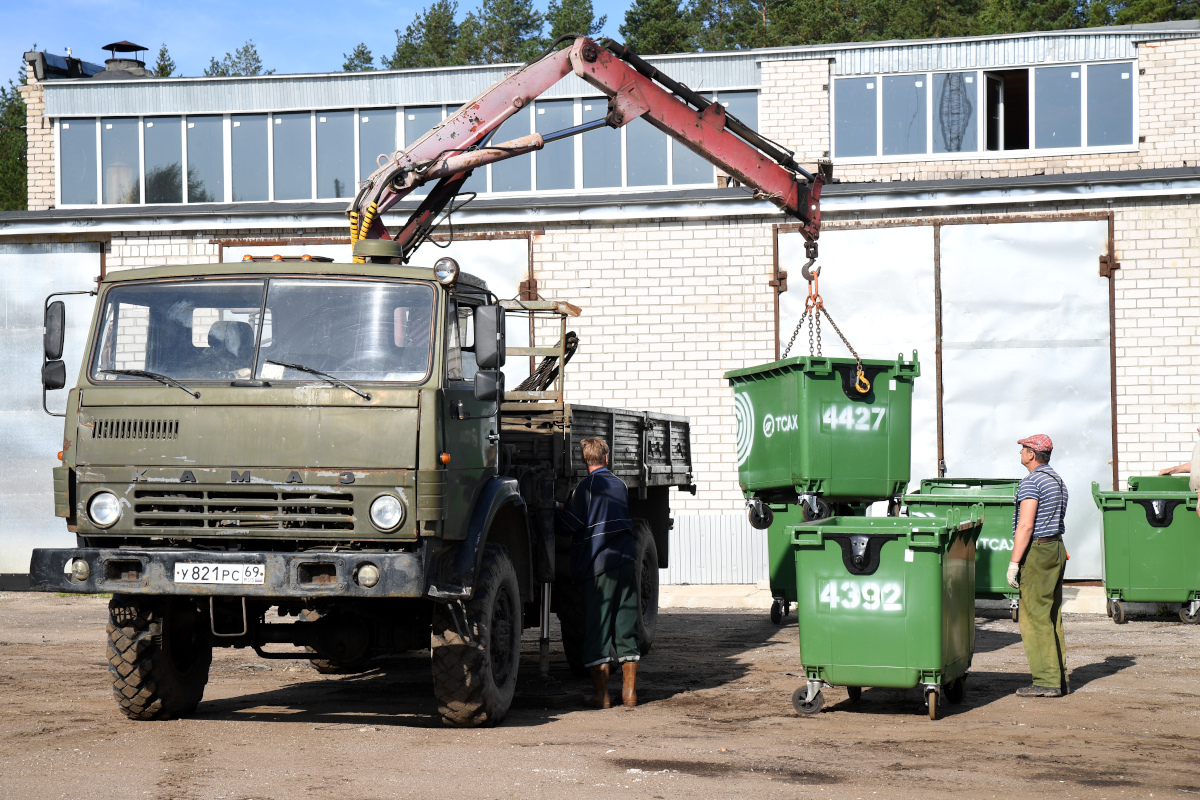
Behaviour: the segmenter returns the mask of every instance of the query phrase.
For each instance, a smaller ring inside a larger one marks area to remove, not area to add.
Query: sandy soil
[[[641,706],[631,710],[514,710],[499,729],[453,731],[438,724],[426,657],[417,652],[355,677],[321,677],[301,661],[262,661],[249,651],[217,650],[205,699],[194,719],[140,724],[121,718],[111,698],[104,658],[105,599],[0,593],[0,798],[398,798],[585,798],[618,796],[660,798],[1084,797],[1088,798],[1181,797],[1200,793],[1200,628],[1162,619],[1136,619],[1120,628],[1103,616],[1070,616],[1066,622],[1074,694],[1062,699],[1020,700],[1012,692],[1029,679],[1016,626],[1005,618],[979,619],[977,649],[966,701],[937,722],[927,720],[918,693],[867,689],[853,706],[842,689],[827,690],[826,711],[812,718],[799,718],[789,699],[800,680],[795,621],[774,627],[764,613],[663,611],[655,651],[642,662]],[[527,634],[523,669],[536,669],[536,633]]]

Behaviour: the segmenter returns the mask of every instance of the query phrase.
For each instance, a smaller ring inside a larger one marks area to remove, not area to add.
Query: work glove
[[[1020,565],[1016,562],[1010,562],[1008,567],[1006,579],[1008,584],[1015,590],[1019,590],[1019,573]]]

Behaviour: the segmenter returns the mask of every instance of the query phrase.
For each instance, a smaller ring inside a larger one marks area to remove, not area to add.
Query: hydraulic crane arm
[[[713,102],[674,81],[616,42],[604,39],[605,47],[586,37],[576,37],[570,47],[549,54],[523,67],[470,101],[404,151],[397,152],[363,183],[348,210],[356,260],[406,262],[418,245],[427,239],[439,215],[445,210],[475,168],[543,148],[546,143],[605,126],[619,128],[639,116],[800,221],[809,259],[815,258],[820,226],[819,192],[832,175],[826,163],[814,175],[797,166],[790,152],[761,136]],[[536,134],[493,145],[488,140],[502,123],[572,72],[610,98],[606,118],[549,134]],[[380,216],[417,187],[436,179],[437,184],[394,237],[383,226]]]

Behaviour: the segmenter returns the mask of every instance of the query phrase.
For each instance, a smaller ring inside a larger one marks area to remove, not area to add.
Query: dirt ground
[[[1200,627],[1163,619],[1136,619],[1119,628],[1104,616],[1071,615],[1066,621],[1074,694],[1062,699],[1021,700],[1012,691],[1029,680],[1016,626],[1006,618],[978,619],[977,650],[965,702],[938,721],[927,720],[917,691],[866,690],[854,706],[843,689],[828,690],[825,711],[813,718],[798,718],[789,702],[800,668],[795,617],[777,628],[764,613],[663,611],[654,651],[642,663],[641,706],[631,710],[514,710],[499,729],[447,730],[438,723],[426,655],[414,653],[356,677],[321,677],[301,661],[262,661],[249,651],[217,650],[205,699],[192,719],[154,723],[127,722],[112,702],[104,658],[105,598],[2,593],[0,605],[0,798],[397,798],[583,798],[619,796],[657,798],[1083,797],[1087,798],[1180,797],[1200,792]],[[523,670],[536,669],[536,632],[527,632]],[[584,689],[562,669],[560,677]]]

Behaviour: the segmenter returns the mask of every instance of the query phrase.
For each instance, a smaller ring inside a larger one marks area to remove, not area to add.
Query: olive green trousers
[[[635,564],[628,563],[614,569],[585,579],[585,633],[583,654],[585,665],[589,667],[610,662],[610,651],[615,650],[619,662],[639,661],[640,653],[637,635],[638,605]]]
[[[1063,597],[1063,578],[1066,562],[1066,549],[1062,540],[1043,543],[1030,543],[1020,574],[1019,626],[1034,685],[1067,689],[1066,647],[1061,612]]]

